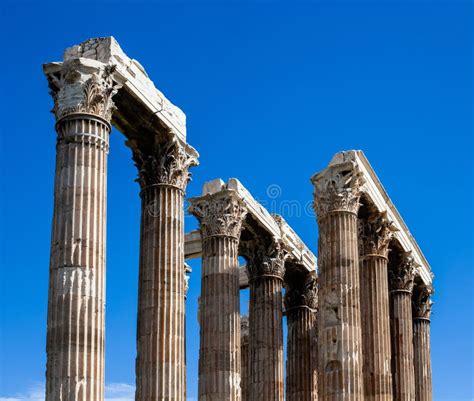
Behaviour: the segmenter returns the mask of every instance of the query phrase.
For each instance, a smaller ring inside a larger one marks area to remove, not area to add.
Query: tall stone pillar
[[[246,213],[241,201],[233,191],[227,190],[214,194],[192,199],[190,210],[199,220],[203,245],[200,308],[200,322],[201,326],[199,364],[199,379],[198,392],[200,401],[241,401],[240,376],[241,363],[240,346],[240,297],[238,247],[242,223]]]
[[[286,401],[315,401],[318,399],[317,390],[317,340],[316,313],[318,301],[317,296],[317,278],[315,273],[310,273],[302,285],[288,288],[285,297],[285,307],[288,327],[287,342]]]
[[[184,221],[183,198],[189,178],[188,168],[197,164],[197,154],[190,146],[180,143],[177,139],[164,138],[157,134],[151,138],[143,138],[142,142],[134,141],[129,142],[138,171],[138,179],[141,189],[141,220],[140,243],[138,314],[137,331],[136,390],[136,401],[185,401],[186,388],[185,377],[185,292],[186,282],[184,264]]]
[[[46,392],[46,401],[99,401],[104,399],[105,279],[106,209],[107,159],[109,145],[110,123],[113,106],[112,97],[116,91],[111,77],[112,67],[85,67],[74,60],[64,64],[60,72],[48,76],[55,104],[54,111],[57,121],[56,168],[50,268],[48,308]]]
[[[415,275],[415,262],[410,252],[403,255],[401,259],[392,265],[389,272],[391,327],[392,359],[393,388],[394,392],[394,401],[415,401],[415,388],[414,365],[412,309],[412,293]]]
[[[274,401],[284,401],[284,373],[282,311],[283,307],[282,290],[284,271],[284,258],[285,254],[280,241],[274,241],[268,248],[258,245],[254,254],[248,261],[248,267],[250,290],[249,315],[249,362],[250,366],[249,383],[249,401],[269,400]]]
[[[241,387],[242,401],[248,401],[249,399],[248,393],[249,371],[249,323],[248,316],[242,316],[241,319]]]
[[[430,320],[432,304],[431,297],[433,290],[431,285],[419,284],[414,287],[413,306],[413,333],[414,355],[415,387],[416,401],[432,401],[432,378],[431,363],[430,340]]]
[[[332,166],[313,177],[315,204],[319,228],[319,270],[320,274],[319,309],[319,397],[320,401],[363,401],[362,350],[359,273],[358,238],[358,227],[357,214],[359,206],[361,178],[353,163],[348,163]]]
[[[360,248],[361,274],[360,282],[361,288],[361,308],[364,319],[362,319],[363,359],[364,393],[366,401],[391,401],[393,397],[391,365],[390,323],[388,277],[388,252],[389,243],[396,229],[390,221],[388,221],[385,213],[377,213],[360,220],[360,233],[359,244]]]

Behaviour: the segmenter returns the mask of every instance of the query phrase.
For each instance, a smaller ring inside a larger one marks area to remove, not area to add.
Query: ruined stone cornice
[[[398,265],[394,266],[388,270],[390,292],[403,292],[412,293],[414,285],[414,281],[417,273],[417,268],[418,266],[413,257],[411,252],[406,252],[402,257],[401,261]]]
[[[139,141],[131,140],[126,142],[127,146],[132,150],[132,158],[138,170],[138,176],[137,180],[142,190],[155,186],[165,185],[174,187],[184,192],[191,177],[189,170],[192,167],[198,165],[198,154],[191,146],[182,143],[174,137],[170,136],[171,140],[163,141],[161,136],[156,134],[152,145],[146,144]]]
[[[359,207],[360,191],[363,181],[362,176],[355,163],[351,162],[344,163],[329,167],[322,172],[315,175],[311,178],[314,188],[314,202],[313,206],[317,214],[318,219],[324,218],[327,214],[335,212],[347,212],[357,214]]]
[[[433,302],[432,302],[431,298],[434,292],[432,285],[427,285],[422,283],[415,286],[413,292],[413,299],[412,297],[413,305],[413,318],[415,319],[430,320]]]
[[[284,301],[285,305],[285,309],[286,313],[299,308],[307,308],[313,311],[316,311],[318,307],[318,280],[315,272],[311,272],[313,273],[309,273],[307,277],[300,287],[293,287],[287,288]]]
[[[241,200],[233,190],[224,190],[214,194],[207,194],[203,196],[189,199],[190,204],[189,211],[199,220],[203,241],[211,237],[220,236],[231,237],[235,239],[239,239],[242,228],[242,224],[247,212],[247,211]]]
[[[392,221],[388,219],[386,211],[371,216],[367,219],[359,219],[359,253],[361,257],[379,256],[387,258],[389,250],[389,245],[394,233],[398,230]]]

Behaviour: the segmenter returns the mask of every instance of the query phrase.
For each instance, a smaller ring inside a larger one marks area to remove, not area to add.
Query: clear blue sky
[[[435,401],[473,400],[473,361],[473,142],[472,9],[467,1],[323,1],[290,3],[280,2],[234,2],[228,5],[217,1],[168,3],[156,2],[2,2],[0,28],[2,34],[1,127],[1,332],[0,401],[9,396],[17,400],[40,400],[35,394],[44,381],[47,286],[55,152],[55,138],[52,102],[40,64],[61,59],[64,48],[95,36],[115,36],[127,54],[139,60],[159,88],[188,115],[188,141],[199,150],[201,166],[194,169],[188,195],[198,195],[206,179],[238,177],[253,194],[277,210],[282,201],[297,201],[304,205],[311,200],[310,175],[324,167],[336,151],[356,148],[364,151],[425,254],[436,274],[432,337]],[[123,398],[134,382],[135,335],[139,222],[139,199],[133,164],[121,133],[112,133],[109,170],[107,278],[107,343],[106,376],[109,400]],[[195,307],[199,291],[199,263],[195,262],[187,305],[189,397],[197,397],[198,330]],[[313,216],[286,216],[304,241],[316,252],[317,226]],[[281,195],[270,202],[266,188],[274,183],[281,187]],[[196,227],[193,217],[186,217],[186,230]]]

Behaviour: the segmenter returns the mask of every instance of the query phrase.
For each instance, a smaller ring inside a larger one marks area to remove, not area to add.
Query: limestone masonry
[[[91,39],[65,50],[63,61],[43,65],[53,99],[57,136],[56,169],[48,303],[46,401],[103,401],[105,319],[107,158],[112,124],[126,137],[137,171],[141,208],[136,377],[136,401],[186,401],[185,303],[190,269],[184,260],[202,257],[200,306],[199,401],[431,401],[430,319],[433,289],[430,266],[361,150],[337,153],[325,169],[311,177],[319,232],[318,259],[281,216],[270,214],[237,179],[208,181],[200,196],[191,198],[189,210],[198,220],[200,229],[184,234],[184,198],[192,167],[198,164],[198,152],[186,142],[186,116],[156,88],[141,65],[123,52],[113,37]],[[240,290],[250,288],[249,316],[240,315]],[[287,327],[287,353],[285,362],[283,327],[285,316]],[[240,266],[238,256],[247,262]]]

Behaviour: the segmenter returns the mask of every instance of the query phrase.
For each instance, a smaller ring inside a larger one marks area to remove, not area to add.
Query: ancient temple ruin
[[[430,328],[432,277],[430,266],[361,150],[337,153],[326,168],[311,178],[314,189],[314,204],[319,232],[317,259],[281,215],[271,215],[237,179],[208,181],[204,186],[201,195],[190,199],[190,212],[198,219],[200,229],[184,234],[184,199],[190,168],[198,164],[198,152],[187,143],[185,115],[154,86],[142,66],[123,52],[113,37],[91,39],[65,50],[63,61],[44,65],[54,103],[57,137],[56,170],[48,305],[46,401],[104,401],[104,343],[107,158],[112,124],[126,137],[136,167],[142,205],[141,212],[136,375],[136,401],[186,401],[185,303],[188,281],[186,259],[201,258],[200,343],[199,358],[199,401],[431,401]],[[249,317],[240,315],[240,289],[250,290]],[[283,349],[283,321],[288,325],[286,361]]]

